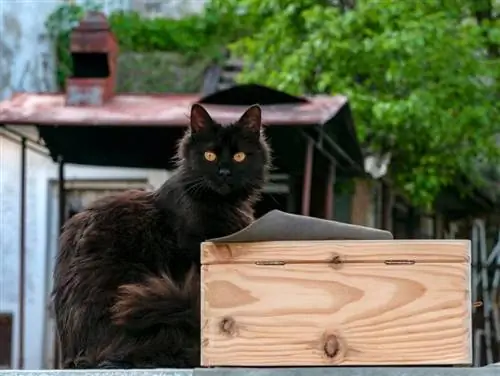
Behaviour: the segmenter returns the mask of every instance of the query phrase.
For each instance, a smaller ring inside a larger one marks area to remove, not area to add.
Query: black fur
[[[253,219],[253,206],[265,181],[270,161],[270,153],[261,128],[261,112],[258,106],[251,106],[236,123],[224,126],[214,121],[201,105],[193,105],[190,128],[179,144],[178,169],[156,192],[131,191],[98,200],[66,222],[61,235],[59,252],[54,273],[53,300],[64,368],[108,368],[195,367],[199,365],[200,346],[199,289],[200,243],[206,239],[230,234],[247,226]],[[239,152],[245,152],[246,158],[238,163],[232,157]],[[204,157],[206,151],[216,154],[216,160],[210,161]],[[219,175],[222,168],[224,176]]]

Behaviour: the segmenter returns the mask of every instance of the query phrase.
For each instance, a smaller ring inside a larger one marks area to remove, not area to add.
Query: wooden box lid
[[[443,365],[472,363],[470,280],[470,240],[378,240],[312,241],[301,241],[229,242],[225,243],[207,242],[202,245],[202,348],[201,365],[206,366],[314,366],[337,365]]]

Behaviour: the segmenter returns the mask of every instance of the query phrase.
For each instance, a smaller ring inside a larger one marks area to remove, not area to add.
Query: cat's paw
[[[63,366],[61,367],[64,369],[91,369],[95,367],[95,365],[90,360],[90,359],[83,357],[77,357],[77,358],[64,362]]]
[[[98,364],[97,368],[100,369],[130,369],[134,367],[131,363],[123,361],[112,361],[106,360],[108,361],[102,361],[102,362]]]

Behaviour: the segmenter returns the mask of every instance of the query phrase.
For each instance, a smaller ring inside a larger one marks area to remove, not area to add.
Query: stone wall
[[[208,65],[208,59],[201,59],[193,60],[177,53],[161,52],[155,52],[151,53],[121,53],[119,57],[118,66],[117,92],[154,93],[198,93],[201,89],[205,70]]]

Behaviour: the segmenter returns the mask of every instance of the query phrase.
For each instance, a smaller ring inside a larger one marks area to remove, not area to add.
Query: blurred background
[[[57,369],[58,363],[50,301],[51,277],[60,224],[98,197],[131,188],[153,190],[169,177],[175,144],[185,128],[191,103],[203,103],[216,120],[234,121],[248,104],[261,103],[275,157],[275,167],[262,200],[257,207],[258,216],[275,209],[391,230],[396,238],[425,239],[470,239],[472,243],[472,285],[473,319],[474,366],[500,362],[500,66],[500,0],[104,0],[100,1],[0,0],[0,368]]]

